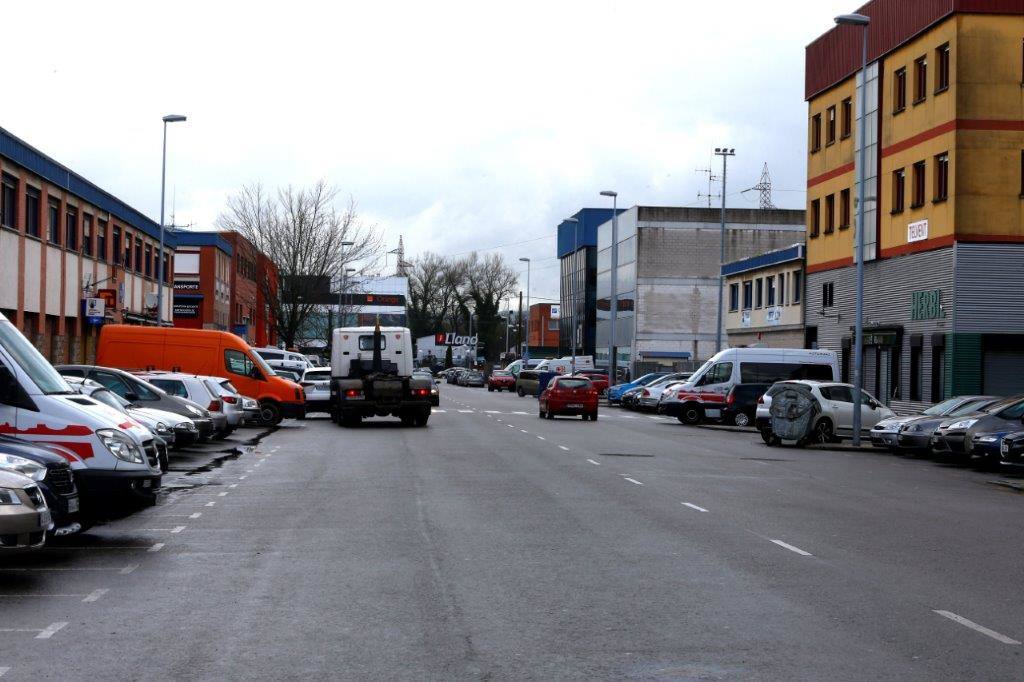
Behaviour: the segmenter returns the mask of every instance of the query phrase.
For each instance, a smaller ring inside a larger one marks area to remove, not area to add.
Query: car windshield
[[[102,388],[94,391],[89,397],[99,402],[107,405],[123,413],[127,407],[132,404],[128,401],[116,395],[108,389]]]
[[[510,371],[502,370],[495,370],[492,372],[492,376],[499,376],[497,377],[506,376],[511,376],[511,372]]]
[[[573,389],[584,388],[590,386],[590,380],[579,378],[581,379],[559,379],[557,383],[557,388]]]
[[[69,394],[74,392],[64,379],[27,339],[20,333],[14,325],[4,318],[0,318],[0,346],[18,365],[41,392],[48,395]]]
[[[947,416],[959,416],[972,413],[974,412],[987,410],[988,407],[996,401],[990,398],[988,399],[974,400],[970,401],[950,412]]]
[[[229,380],[224,380],[220,382],[220,387],[225,391],[232,394],[237,394],[240,392],[233,385]]]
[[[930,407],[924,410],[923,414],[927,415],[940,416],[950,414],[953,410],[960,402],[962,398],[951,398]]]

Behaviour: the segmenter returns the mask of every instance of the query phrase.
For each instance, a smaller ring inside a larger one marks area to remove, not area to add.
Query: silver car
[[[22,475],[0,470],[0,556],[34,550],[42,547],[46,540],[46,532],[52,522],[51,513],[37,484],[31,479]]]
[[[184,398],[205,407],[209,411],[214,423],[214,438],[221,439],[229,435],[237,425],[231,424],[219,394],[209,387],[203,376],[171,372],[138,373],[138,376],[173,396]]]
[[[330,390],[331,368],[312,368],[305,371],[300,384],[305,391],[306,409],[307,414],[311,412],[330,412]]]
[[[200,378],[206,383],[208,389],[215,397],[219,397],[222,402],[222,410],[227,418],[228,424],[233,430],[242,424],[244,420],[244,410],[241,395],[229,380],[223,377],[205,376]]]

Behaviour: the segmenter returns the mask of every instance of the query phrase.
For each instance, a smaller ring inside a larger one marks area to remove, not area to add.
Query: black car
[[[0,469],[22,474],[34,480],[42,492],[51,513],[53,525],[49,531],[50,535],[59,536],[72,534],[83,530],[80,521],[79,497],[73,473],[67,460],[55,450],[47,446],[0,434]]]
[[[187,417],[194,423],[198,430],[198,441],[207,442],[214,436],[215,426],[210,412],[203,407],[189,400],[174,396],[128,372],[113,368],[85,365],[59,365],[55,367],[61,375],[81,377],[94,380],[137,407],[146,407],[160,409]]]
[[[730,390],[726,398],[726,402],[721,413],[721,419],[723,424],[734,424],[738,426],[747,426],[752,424],[755,419],[758,399],[766,393],[772,384],[751,384],[736,384]]]
[[[1024,412],[1024,395],[1019,395],[996,402],[984,410],[967,415],[947,419],[939,427],[932,438],[932,450],[937,454],[962,458],[970,455],[967,442],[977,433],[998,431],[1000,427],[1010,427],[1012,422],[1020,423]]]
[[[953,417],[965,416],[982,410],[1002,399],[994,396],[961,396],[938,403],[923,411],[921,415],[903,420],[897,427],[896,446],[897,451],[911,453],[930,451],[932,438],[939,426]]]
[[[1003,437],[1000,448],[1001,458],[1003,461],[1015,464],[1019,464],[1024,463],[1024,431],[1016,431],[1010,433]]]

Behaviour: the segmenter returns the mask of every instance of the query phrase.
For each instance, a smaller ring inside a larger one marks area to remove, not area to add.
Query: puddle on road
[[[204,476],[222,468],[226,462],[234,461],[245,455],[253,455],[259,443],[267,436],[275,432],[278,428],[271,428],[241,442],[236,446],[221,452],[202,465],[191,467],[176,468],[172,465],[167,473],[161,487],[161,496],[167,495],[186,490],[191,490],[209,485],[223,485],[222,481],[216,478],[208,478]],[[167,480],[172,474],[174,480]]]

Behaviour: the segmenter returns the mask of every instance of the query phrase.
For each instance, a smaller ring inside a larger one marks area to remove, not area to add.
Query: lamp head
[[[605,191],[601,191],[599,194],[602,196],[615,197],[617,197],[617,191],[606,190]]]
[[[166,123],[183,122],[187,120],[185,115],[166,115],[161,119]]]
[[[868,16],[860,14],[845,14],[835,17],[835,23],[839,25],[844,25],[867,26],[870,24],[870,19]]]

